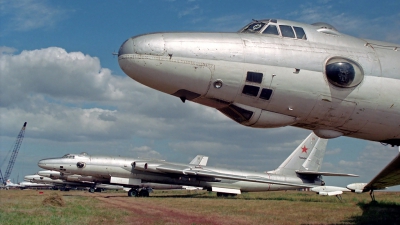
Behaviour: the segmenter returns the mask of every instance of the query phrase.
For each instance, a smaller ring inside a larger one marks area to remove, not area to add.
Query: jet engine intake
[[[134,162],[130,165],[132,165],[133,169],[138,170],[147,170],[148,166],[147,162]]]

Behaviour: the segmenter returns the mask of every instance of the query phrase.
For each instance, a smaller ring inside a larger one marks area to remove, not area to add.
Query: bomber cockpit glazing
[[[289,24],[278,24],[278,21],[274,19],[269,19],[265,20],[254,20],[239,31],[239,33],[254,33],[270,35],[281,36],[280,37],[307,40],[307,37],[305,32],[303,28],[302,27],[287,25]]]
[[[80,154],[65,154],[62,158],[70,159],[83,158],[87,158],[89,157],[87,153],[83,152]]]

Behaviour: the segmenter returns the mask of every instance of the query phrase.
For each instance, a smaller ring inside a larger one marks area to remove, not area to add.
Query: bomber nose
[[[40,160],[38,163],[39,168],[40,167],[44,165],[44,163],[45,165],[44,160]]]
[[[165,47],[165,43],[163,35],[160,33],[157,33],[153,34],[141,35],[133,37],[132,37],[126,40],[121,46],[118,53],[118,56],[129,54],[149,55],[160,56],[164,55],[165,51],[166,51]]]
[[[126,54],[133,54],[134,52],[133,46],[133,42],[132,38],[130,38],[126,40],[121,46],[119,50],[118,55],[119,56]]]
[[[38,166],[42,168],[46,169],[48,169],[46,168],[50,166],[46,164],[48,164],[47,161],[48,160],[41,160],[38,162]]]

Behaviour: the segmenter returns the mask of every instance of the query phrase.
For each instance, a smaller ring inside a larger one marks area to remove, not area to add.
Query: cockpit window
[[[269,19],[267,20],[262,20],[262,23],[261,21],[253,20],[253,22],[241,29],[239,32],[244,33],[260,33],[269,35],[273,35],[281,37],[299,39],[303,40],[307,40],[307,37],[305,32],[303,28],[289,25],[277,25],[277,20]]]
[[[283,37],[295,38],[295,35],[293,30],[291,26],[285,25],[279,25],[281,32]]]
[[[263,34],[266,34],[279,35],[277,27],[274,25],[269,25],[263,32]]]
[[[63,158],[68,158],[73,159],[76,157],[73,155],[67,154],[62,157]]]
[[[296,33],[297,39],[302,39],[307,40],[306,34],[305,33],[303,29],[304,28],[299,27],[295,27],[295,26],[293,27]]]
[[[242,31],[244,33],[257,33],[261,31],[261,30],[265,25],[265,23],[261,22],[258,22],[250,24],[247,28]]]

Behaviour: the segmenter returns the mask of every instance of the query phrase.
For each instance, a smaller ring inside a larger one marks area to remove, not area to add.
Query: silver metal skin
[[[208,190],[220,193],[239,194],[243,192],[265,191],[286,190],[319,186],[325,184],[321,179],[321,175],[334,176],[357,176],[350,174],[341,174],[325,172],[319,172],[325,152],[327,140],[319,138],[312,132],[279,167],[275,170],[263,173],[218,168],[206,166],[208,157],[204,160],[205,156],[196,156],[194,160],[189,164],[173,163],[160,160],[150,160],[118,157],[96,156],[92,156],[85,154],[68,154],[61,158],[46,159],[40,160],[38,164],[41,168],[59,171],[63,173],[77,174],[107,179],[112,183],[122,185],[139,185],[148,182],[202,187]]]
[[[289,125],[312,130],[321,138],[334,138],[342,135],[357,138],[387,143],[393,145],[400,145],[400,78],[400,46],[396,44],[358,38],[343,34],[328,24],[320,23],[313,25],[285,20],[255,20],[237,33],[154,33],[135,36],[125,41],[119,49],[118,60],[121,69],[134,80],[159,91],[179,97],[184,102],[188,100],[217,109],[240,124],[247,126],[265,128],[287,126]],[[287,37],[283,29],[287,25],[293,29],[302,28],[306,36],[300,36],[297,30],[294,37]],[[274,25],[278,27],[278,35],[266,34],[267,26]],[[248,79],[249,74],[263,74],[260,81]],[[249,33],[249,27],[254,28],[256,23],[265,23],[259,30]],[[267,97],[263,98],[262,89],[266,89]]]

